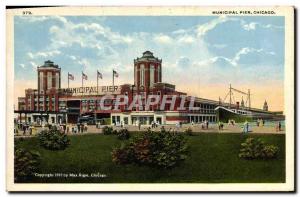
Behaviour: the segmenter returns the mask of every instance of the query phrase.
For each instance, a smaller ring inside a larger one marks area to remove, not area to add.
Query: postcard
[[[281,191],[290,192],[295,190],[295,180],[294,63],[294,7],[93,7],[6,7],[7,19],[7,112],[7,191],[90,191],[131,192],[146,191],[150,192],[203,191],[217,192],[222,191],[239,191],[268,192]]]

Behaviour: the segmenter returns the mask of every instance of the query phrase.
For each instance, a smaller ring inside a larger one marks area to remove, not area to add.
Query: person
[[[178,131],[180,127],[180,123],[178,122],[177,121],[176,126],[176,127]]]
[[[219,123],[219,130],[223,130],[223,126],[224,126],[222,122],[219,121],[218,125]]]
[[[244,133],[248,133],[249,129],[249,125],[247,119],[244,124]]]
[[[81,126],[81,133],[83,133],[84,129],[84,125],[83,124],[79,125]]]
[[[29,127],[29,135],[32,135],[32,131],[33,127]]]
[[[208,129],[209,125],[209,121],[206,121],[206,129]]]
[[[26,133],[26,127],[23,123],[22,127],[23,131],[23,135],[27,134]]]
[[[194,125],[194,123],[195,122],[191,121],[191,125]]]
[[[138,125],[139,131],[141,128],[141,123],[142,122],[138,121]]]
[[[64,135],[66,132],[66,125],[64,123],[63,127]]]
[[[281,122],[279,120],[278,125],[278,131],[281,131]]]
[[[79,134],[80,130],[80,123],[78,121],[77,126],[77,131]],[[76,132],[75,131],[75,133],[76,133]]]

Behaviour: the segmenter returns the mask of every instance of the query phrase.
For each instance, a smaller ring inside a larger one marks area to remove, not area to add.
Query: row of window
[[[39,85],[40,83],[40,89],[44,89],[45,88],[44,85],[44,78],[47,77],[47,89],[54,88],[59,88],[59,74],[58,72],[54,74],[56,75],[52,76],[52,72],[47,72],[47,74],[48,75],[44,76],[44,72],[40,72]],[[55,83],[56,82],[54,87],[53,88],[52,83],[53,79],[55,79]]]

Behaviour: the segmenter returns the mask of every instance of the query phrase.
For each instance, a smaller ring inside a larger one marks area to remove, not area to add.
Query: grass
[[[71,144],[65,151],[50,151],[39,147],[37,138],[18,140],[18,145],[29,150],[37,150],[41,155],[42,159],[40,167],[40,173],[64,173],[85,174],[96,173],[105,174],[106,178],[94,178],[90,177],[86,178],[61,178],[57,177],[47,178],[41,178],[35,177],[29,182],[50,183],[88,183],[190,183],[266,183],[285,182],[285,135],[255,134],[236,134],[201,133],[191,136],[186,136],[188,144],[190,148],[190,155],[185,161],[175,168],[166,170],[152,168],[147,166],[127,165],[120,165],[114,164],[111,160],[111,152],[113,148],[119,146],[123,141],[118,140],[116,136],[112,135],[93,134],[80,136],[70,136]],[[268,144],[273,144],[279,146],[279,153],[278,158],[271,160],[245,160],[238,157],[241,142],[243,142],[249,136],[262,138]]]

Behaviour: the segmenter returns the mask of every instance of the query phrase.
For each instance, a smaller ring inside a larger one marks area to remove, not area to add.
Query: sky
[[[264,101],[267,100],[270,110],[284,110],[284,92],[283,88],[284,74],[284,17],[276,16],[248,16],[242,17],[230,16],[98,16],[14,16],[14,66],[15,82],[14,86],[15,102],[19,96],[24,96],[26,88],[37,88],[36,67],[41,65],[47,60],[52,60],[62,68],[62,87],[67,87],[67,72],[73,73],[75,80],[70,82],[70,87],[81,87],[81,71],[88,75],[88,80],[84,82],[86,86],[96,86],[96,71],[99,70],[103,74],[103,79],[99,81],[99,85],[112,85],[112,68],[119,72],[119,76],[115,81],[115,85],[120,85],[126,83],[133,83],[133,59],[141,57],[143,52],[149,50],[153,52],[156,57],[162,59],[162,81],[176,85],[177,90],[188,93],[189,95],[216,100],[225,98],[231,83],[234,88],[244,91],[251,90],[251,101],[252,107],[262,108]],[[241,101],[242,95],[234,94],[235,101]]]

